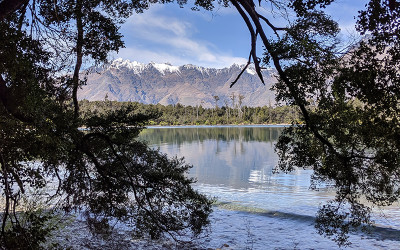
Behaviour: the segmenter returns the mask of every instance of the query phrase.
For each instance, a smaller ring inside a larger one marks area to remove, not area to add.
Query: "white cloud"
[[[177,36],[186,36],[188,30],[192,28],[190,23],[178,19],[173,17],[162,16],[154,11],[148,10],[148,11],[140,14],[136,14],[127,20],[127,25],[135,30],[140,32],[147,33],[154,30],[171,32]]]
[[[128,48],[121,49],[121,50],[118,54],[113,56],[113,59],[116,59],[117,57],[121,57],[124,59],[128,59],[132,61],[136,61],[144,63],[152,62],[167,63],[165,62],[170,63],[174,65],[181,65],[186,64],[189,62],[186,60],[182,59],[182,57],[177,56],[164,52],[161,50],[150,50],[132,47]]]
[[[213,44],[207,41],[193,38],[197,31],[194,24],[182,18],[167,16],[161,11],[162,7],[157,7],[131,17],[123,27],[123,31],[126,35],[125,41],[127,48],[119,50],[118,56],[127,59],[139,61],[145,63],[152,61],[157,62],[169,62],[176,65],[188,64],[189,63],[209,67],[216,67],[220,68],[229,66],[235,63],[245,63],[246,59],[234,56],[228,52],[221,51]]]

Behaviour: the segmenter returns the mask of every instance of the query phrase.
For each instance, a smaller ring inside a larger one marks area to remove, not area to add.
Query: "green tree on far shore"
[[[238,106],[231,109],[232,115],[227,119],[224,109],[228,109],[225,106],[213,108],[200,108],[189,106],[184,106],[180,104],[164,106],[159,104],[155,105],[151,104],[144,104],[136,102],[101,101],[91,101],[83,100],[79,102],[80,109],[84,112],[94,112],[100,115],[105,114],[110,111],[116,110],[123,108],[130,107],[133,113],[151,113],[156,115],[148,121],[150,125],[211,125],[266,124],[290,124],[300,117],[299,110],[294,107],[287,106],[267,107],[269,106],[257,107]],[[241,111],[243,108],[246,112]]]

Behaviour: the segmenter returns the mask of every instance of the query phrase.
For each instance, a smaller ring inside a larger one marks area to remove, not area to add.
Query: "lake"
[[[317,234],[314,225],[315,215],[320,205],[333,198],[334,192],[327,188],[314,191],[309,189],[312,171],[300,169],[288,174],[282,173],[274,173],[273,169],[277,165],[278,157],[274,151],[274,146],[284,126],[183,126],[179,127],[151,127],[143,131],[140,135],[140,139],[148,142],[151,147],[156,148],[170,156],[185,157],[185,161],[193,166],[188,175],[197,179],[195,186],[200,192],[217,198],[218,203],[211,217],[212,222],[210,234],[199,240],[198,245],[203,248],[214,248],[222,247],[225,243],[231,249],[327,249],[338,248],[334,242]],[[356,233],[350,236],[351,245],[348,249],[400,249],[400,204],[396,203],[392,207],[381,209],[376,207],[374,219],[377,226],[372,228],[370,234]]]

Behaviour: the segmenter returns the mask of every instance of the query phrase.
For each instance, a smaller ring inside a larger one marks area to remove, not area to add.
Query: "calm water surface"
[[[186,162],[194,166],[188,175],[197,179],[196,188],[202,192],[217,198],[222,205],[214,212],[211,238],[201,244],[208,247],[218,247],[222,244],[228,244],[232,249],[275,249],[291,249],[295,248],[306,249],[328,249],[337,248],[334,243],[316,234],[313,223],[318,206],[333,198],[335,192],[326,188],[321,188],[318,192],[309,189],[312,171],[300,169],[288,174],[273,172],[278,160],[274,147],[278,137],[284,128],[277,126],[233,126],[205,127],[155,127],[144,130],[139,139],[147,141],[152,146],[171,156],[185,157]],[[375,249],[400,249],[400,206],[398,202],[393,207],[382,209],[376,209],[375,221],[377,226],[370,235],[356,234],[351,237],[352,244],[351,248],[360,249],[367,247]]]

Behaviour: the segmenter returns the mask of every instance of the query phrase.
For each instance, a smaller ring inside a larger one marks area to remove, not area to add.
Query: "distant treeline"
[[[80,103],[80,108],[83,112],[88,111],[100,113],[104,113],[124,107],[131,107],[134,113],[140,113],[153,114],[154,119],[151,119],[149,125],[214,125],[237,124],[288,124],[299,119],[299,111],[295,107],[287,106],[282,106],[274,107],[270,106],[256,107],[251,107],[235,105],[209,108],[204,108],[200,105],[196,106],[184,106],[180,104],[166,106],[159,104],[144,104],[136,102],[122,102],[105,100],[103,101],[92,101],[82,100]]]

